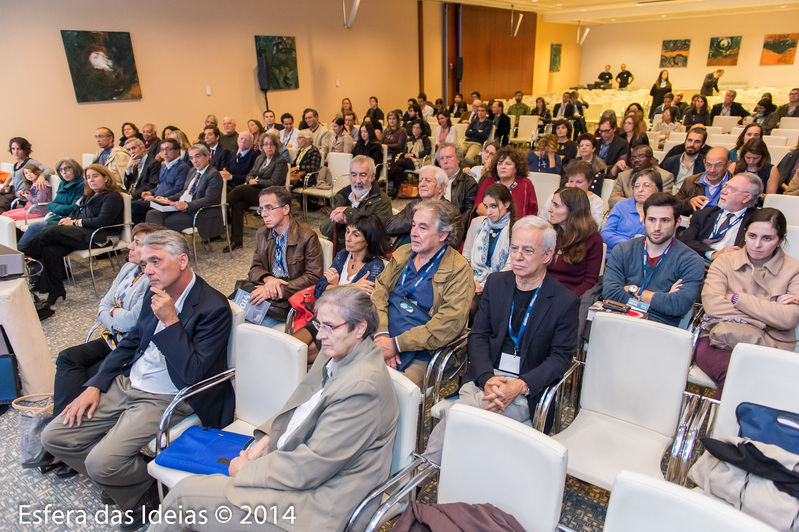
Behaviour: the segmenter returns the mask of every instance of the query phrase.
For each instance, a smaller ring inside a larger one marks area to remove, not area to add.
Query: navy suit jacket
[[[528,398],[531,416],[544,389],[561,378],[569,367],[578,347],[579,299],[547,273],[543,282],[521,341],[520,377],[529,387],[530,394]],[[479,307],[468,338],[470,366],[462,382],[473,381],[481,387],[486,379],[480,377],[486,374],[494,375],[494,367],[501,355],[503,343],[508,332],[508,324],[516,285],[515,274],[511,271],[492,273],[487,279]]]
[[[510,117],[503,112],[499,117],[498,123],[496,127],[495,138],[502,146],[508,145],[511,126],[510,128]]]
[[[226,169],[232,176],[230,181],[231,185],[240,185],[245,183],[247,176],[252,168],[255,161],[259,153],[250,148],[246,155],[237,158],[237,151],[233,152],[227,152],[227,156],[225,160],[219,163],[221,165],[215,165],[218,170]]]
[[[158,185],[150,191],[153,196],[159,196],[168,197],[183,190],[190,167],[180,159],[172,167],[168,169],[162,179],[159,171]]]
[[[223,166],[226,162],[230,153],[230,151],[224,148],[218,143],[215,148],[213,157],[211,157],[210,162],[217,170],[222,170]]]
[[[750,115],[750,113],[744,109],[740,103],[736,102],[732,102],[730,109],[730,116],[734,116],[742,118]],[[720,116],[723,108],[723,103],[719,103],[714,105],[711,109],[711,122],[716,116]]]
[[[161,162],[148,154],[144,166],[139,169],[134,169],[129,176],[126,176],[126,185],[129,189],[132,185],[133,199],[139,199],[144,191],[149,191],[153,189],[158,185],[161,167]],[[128,178],[131,182],[127,182]]]
[[[704,240],[709,238],[713,231],[714,226],[721,208],[716,206],[701,209],[695,212],[691,217],[689,226],[678,239],[705,258],[705,253],[712,250],[711,246],[705,243]],[[743,229],[747,224],[747,219],[758,209],[754,208],[749,208],[746,213],[743,220],[738,224],[736,237],[734,243],[737,246],[743,246],[745,233]]]
[[[221,175],[213,166],[209,165],[205,170],[198,183],[192,200],[187,203],[187,214],[194,215],[202,208],[220,204],[224,181]],[[202,238],[208,238],[222,234],[224,230],[221,208],[211,208],[203,211],[197,219],[197,228]],[[172,201],[178,201],[185,191],[189,188],[197,170],[193,168],[187,177],[182,190],[167,198]]]
[[[154,334],[158,321],[151,309],[152,291],[146,291],[140,315],[135,325],[103,362],[97,374],[86,382],[84,386],[93,386],[105,393],[118,375],[129,376],[132,364],[142,356],[151,341],[157,346],[165,358],[169,375],[176,388],[180,389],[206,379],[227,369],[227,348],[232,322],[232,313],[227,299],[197,275],[195,283],[186,298],[177,323],[167,327],[158,334]],[[204,425],[220,428],[232,422],[234,409],[234,394],[230,382],[225,382],[187,400]]]

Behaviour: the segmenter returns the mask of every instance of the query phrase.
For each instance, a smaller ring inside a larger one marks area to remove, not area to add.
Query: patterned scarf
[[[493,223],[487,216],[478,229],[472,246],[471,263],[474,274],[474,280],[482,285],[490,273],[498,272],[504,267],[509,257],[509,225],[510,213],[506,213],[499,221]],[[495,238],[495,243],[489,267],[488,265],[489,243],[489,236],[492,231],[500,231]]]

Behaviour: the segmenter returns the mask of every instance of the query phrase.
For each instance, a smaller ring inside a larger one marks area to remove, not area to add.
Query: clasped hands
[[[527,390],[527,384],[521,379],[509,380],[505,377],[501,376],[492,376],[486,383],[484,387],[485,396],[481,399],[487,403],[483,408],[488,411],[499,413],[503,413],[506,408],[518,397],[524,394]]]
[[[282,286],[288,285],[287,281],[270,276],[264,280],[264,284],[256,287],[252,292],[249,301],[251,304],[257,305],[268,299],[274,300],[283,298],[282,291]]]

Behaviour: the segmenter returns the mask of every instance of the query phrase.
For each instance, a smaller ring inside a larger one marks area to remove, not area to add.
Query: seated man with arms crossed
[[[122,528],[134,530],[141,526],[141,506],[147,507],[157,500],[153,481],[139,452],[155,435],[164,411],[179,390],[224,371],[227,367],[227,347],[233,317],[228,301],[191,270],[187,240],[174,231],[156,231],[145,238],[141,253],[141,263],[150,282],[150,290],[144,297],[142,309],[136,324],[105,359],[97,374],[84,384],[85,391],[45,428],[41,438],[44,448],[65,463],[95,481],[124,511],[134,509],[133,517],[140,519]],[[221,428],[232,421],[234,409],[233,389],[228,381],[222,385],[192,397],[175,409],[172,420],[175,424],[193,412],[197,413],[203,425]]]
[[[648,312],[648,319],[676,327],[697,298],[704,278],[704,262],[684,244],[673,237],[680,211],[679,201],[672,195],[664,192],[655,192],[643,203],[645,236],[639,236],[617,245],[611,253],[604,273],[603,297]]]
[[[380,324],[374,341],[381,349],[387,365],[404,372],[408,378],[422,388],[431,351],[447,345],[459,337],[467,325],[469,309],[475,292],[472,270],[466,259],[451,247],[452,242],[461,238],[457,234],[460,215],[456,207],[447,201],[430,199],[416,205],[410,243],[394,251],[390,262],[378,277],[372,296],[380,317]]]
[[[521,422],[528,420],[545,388],[562,378],[578,348],[578,321],[579,299],[547,273],[547,265],[553,258],[557,234],[547,221],[535,216],[526,216],[513,225],[510,261],[512,270],[490,274],[468,339],[470,366],[456,402],[499,413]],[[431,433],[424,456],[440,465],[446,419],[444,411],[440,422]]]

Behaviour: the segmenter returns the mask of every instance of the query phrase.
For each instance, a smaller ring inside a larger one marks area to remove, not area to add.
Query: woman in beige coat
[[[793,351],[796,338],[795,329],[799,323],[799,306],[796,299],[799,294],[799,261],[787,256],[780,248],[786,236],[786,219],[780,210],[765,207],[750,215],[744,228],[745,248],[721,254],[710,267],[702,293],[702,300],[706,314],[702,324],[703,331],[695,351],[696,364],[717,384],[716,398],[721,396],[732,349],[739,342],[750,343]]]

